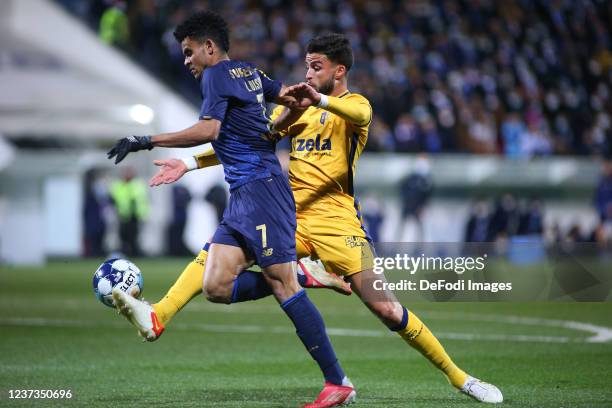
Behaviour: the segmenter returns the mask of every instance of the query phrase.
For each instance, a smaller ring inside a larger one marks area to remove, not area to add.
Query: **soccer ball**
[[[125,259],[109,259],[100,265],[93,277],[93,289],[96,296],[104,305],[115,308],[114,301],[112,297],[112,290],[116,287],[128,294],[134,297],[138,297],[143,292],[143,278],[141,272],[137,266],[131,262]]]

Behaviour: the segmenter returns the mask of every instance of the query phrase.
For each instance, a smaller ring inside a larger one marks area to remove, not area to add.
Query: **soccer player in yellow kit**
[[[367,282],[372,282],[375,276],[372,270],[374,255],[366,232],[361,222],[359,204],[354,197],[353,182],[357,161],[366,143],[373,111],[367,99],[348,90],[347,77],[353,62],[353,54],[348,39],[339,33],[313,38],[308,45],[306,59],[306,82],[291,87],[286,91],[298,100],[299,108],[276,107],[271,118],[278,133],[291,138],[289,176],[296,203],[296,244],[298,259],[307,256],[320,259],[327,270],[344,277],[364,303],[389,329],[395,332],[445,374],[448,380],[455,388],[479,401],[491,403],[500,403],[504,399],[498,388],[468,375],[454,364],[438,340],[416,315],[401,305],[392,293],[378,293],[375,300],[365,295]],[[202,251],[183,273],[175,285],[162,301],[152,306],[161,320],[166,322],[195,295],[200,292],[203,270],[202,266],[206,261],[206,252]],[[156,161],[162,170],[151,180],[151,185],[175,182],[187,171],[218,164],[211,150],[191,158]],[[241,294],[225,301],[230,302],[256,299],[270,294],[269,290],[252,282],[243,287]]]

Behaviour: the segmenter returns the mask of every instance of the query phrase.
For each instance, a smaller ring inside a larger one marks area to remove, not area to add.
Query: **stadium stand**
[[[459,152],[502,155],[516,159],[553,155],[606,155],[610,153],[612,61],[610,28],[612,24],[612,3],[604,0],[567,1],[526,0],[498,1],[487,0],[347,1],[297,1],[269,0],[253,2],[142,0],[129,2],[94,0],[85,1],[57,0],[98,31],[102,17],[109,8],[123,7],[129,22],[129,44],[122,47],[145,67],[178,87],[195,102],[199,99],[185,70],[181,70],[181,53],[171,34],[176,22],[195,9],[212,8],[225,15],[233,29],[233,36],[240,40],[232,51],[232,57],[253,62],[276,77],[292,83],[303,78],[301,49],[312,35],[322,31],[340,31],[349,34],[356,52],[356,65],[352,74],[353,91],[362,92],[371,100],[376,114],[368,150],[399,152]]]

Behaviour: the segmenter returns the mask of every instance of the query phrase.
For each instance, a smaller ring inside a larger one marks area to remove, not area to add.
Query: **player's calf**
[[[399,302],[387,299],[384,299],[380,301],[368,301],[364,300],[364,302],[369,309],[390,329],[397,327],[402,324],[403,314],[403,308]]]
[[[275,298],[281,303],[295,295],[300,291],[303,290],[299,284],[296,277],[295,272],[296,265],[292,262],[288,263],[278,264],[268,266],[261,271],[267,283],[270,287]]]
[[[232,289],[233,285],[225,285],[221,283],[215,282],[211,282],[204,285],[203,289],[203,293],[208,300],[214,303],[230,304],[232,297]]]
[[[246,259],[244,252],[240,247],[229,245],[214,243],[210,245],[203,282],[203,293],[208,300],[215,303],[222,303],[227,304],[231,303],[234,284],[238,273],[250,264]]]

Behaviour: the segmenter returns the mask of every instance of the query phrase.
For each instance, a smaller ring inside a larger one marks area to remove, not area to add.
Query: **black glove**
[[[128,153],[148,149],[146,150],[150,150],[154,147],[151,141],[151,136],[132,136],[118,140],[114,147],[107,153],[107,158],[111,159],[116,156],[115,163],[116,165],[120,162],[126,157]]]

